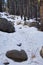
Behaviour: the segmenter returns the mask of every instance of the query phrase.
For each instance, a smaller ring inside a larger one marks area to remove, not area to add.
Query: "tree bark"
[[[0,12],[2,12],[2,0],[0,0]]]

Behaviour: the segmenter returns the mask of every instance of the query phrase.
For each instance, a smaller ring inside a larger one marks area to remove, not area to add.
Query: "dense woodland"
[[[43,0],[0,0],[0,65],[43,65]]]
[[[39,16],[40,18],[40,12],[39,8],[40,10],[40,5],[39,0],[6,0],[6,3],[5,0],[0,0],[0,11],[6,11],[10,13],[10,14],[17,15],[21,15],[21,19],[23,15],[24,16],[24,20],[25,20],[27,16],[28,19],[32,18],[36,18],[36,21]]]

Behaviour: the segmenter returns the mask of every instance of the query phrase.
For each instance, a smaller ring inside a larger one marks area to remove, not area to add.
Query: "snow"
[[[32,19],[27,20],[27,22],[36,22],[34,18]]]
[[[3,63],[7,60],[10,64],[8,65],[43,65],[43,60],[40,55],[40,50],[43,45],[43,32],[37,30],[37,28],[32,27],[24,26],[21,24],[19,25],[14,25],[15,27],[16,32],[12,33],[8,33],[2,32],[0,30],[0,65],[5,65]],[[24,62],[18,63],[20,62],[15,62],[12,60],[6,57],[6,55],[5,55],[7,51],[12,50],[14,49],[21,50],[21,49],[25,50],[28,56],[28,60]],[[21,21],[21,19],[20,16],[17,16],[15,14],[15,20],[11,19],[13,20],[9,19],[10,20],[15,23],[18,21]],[[6,18],[8,20],[7,16],[3,14],[6,14],[4,13],[0,13],[2,14],[2,18]],[[22,43],[22,45],[23,46],[19,47],[16,45],[20,43]],[[35,55],[35,58],[31,58],[32,55]],[[9,15],[8,15],[9,17],[11,16]],[[18,17],[18,19],[16,18]],[[20,28],[21,26],[21,30]],[[22,21],[23,22],[23,19]]]

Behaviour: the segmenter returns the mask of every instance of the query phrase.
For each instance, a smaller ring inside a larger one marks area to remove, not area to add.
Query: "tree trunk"
[[[2,0],[0,0],[0,12],[2,12]]]

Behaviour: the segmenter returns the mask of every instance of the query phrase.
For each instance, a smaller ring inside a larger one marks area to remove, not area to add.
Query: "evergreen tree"
[[[0,0],[0,12],[2,12],[2,0]]]

